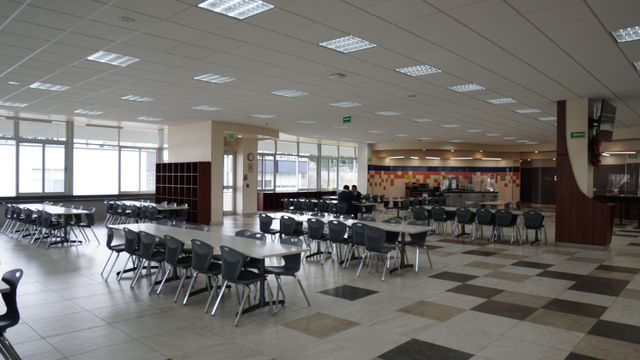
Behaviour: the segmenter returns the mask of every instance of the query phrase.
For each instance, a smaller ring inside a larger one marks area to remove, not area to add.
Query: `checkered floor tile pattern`
[[[109,252],[94,243],[76,248],[37,248],[0,235],[0,271],[22,266],[26,274],[19,293],[22,322],[6,334],[25,359],[433,359],[637,359],[640,353],[640,233],[630,224],[624,227],[616,227],[613,244],[609,250],[576,249],[551,245],[543,247],[517,246],[436,236],[429,242],[434,269],[429,268],[425,255],[421,257],[419,273],[408,269],[387,276],[384,282],[380,281],[380,270],[373,266],[369,274],[365,268],[359,278],[354,277],[359,261],[344,269],[330,259],[323,265],[311,259],[304,263],[300,276],[313,304],[308,308],[295,281],[283,279],[287,304],[273,317],[266,310],[245,314],[237,328],[232,327],[236,301],[223,301],[219,315],[213,318],[202,312],[207,296],[196,296],[185,306],[173,303],[173,282],[161,296],[147,295],[150,280],[144,279],[136,289],[129,289],[130,279],[104,281],[99,274]],[[212,230],[231,233],[240,228],[258,229],[255,217],[226,217],[225,225]],[[413,262],[414,251],[409,251],[409,261]],[[97,231],[104,239],[105,230]]]

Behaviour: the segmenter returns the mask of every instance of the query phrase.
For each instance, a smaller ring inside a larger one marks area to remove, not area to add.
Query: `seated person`
[[[338,195],[338,202],[341,203],[346,203],[347,207],[345,214],[352,214],[354,213],[353,208],[353,194],[350,190],[349,186],[348,185],[344,185],[343,189]]]

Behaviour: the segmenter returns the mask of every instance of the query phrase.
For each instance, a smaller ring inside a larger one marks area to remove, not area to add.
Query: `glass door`
[[[223,214],[235,214],[235,165],[235,154],[230,152],[225,152],[223,160],[224,165],[223,196]]]

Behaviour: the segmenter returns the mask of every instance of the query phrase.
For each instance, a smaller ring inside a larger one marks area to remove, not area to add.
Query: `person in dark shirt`
[[[344,185],[343,189],[338,195],[338,202],[346,203],[347,205],[346,214],[353,214],[353,194],[350,190],[350,189],[348,185]]]
[[[351,191],[353,194],[353,201],[356,202],[362,202],[363,195],[358,190],[357,185],[352,185],[351,187]]]

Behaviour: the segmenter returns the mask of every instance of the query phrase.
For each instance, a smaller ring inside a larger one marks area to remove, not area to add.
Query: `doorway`
[[[228,215],[235,214],[235,153],[225,151],[223,159],[224,170],[223,185],[223,214]]]

